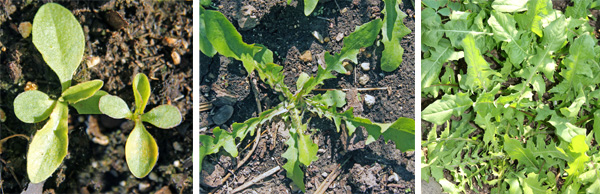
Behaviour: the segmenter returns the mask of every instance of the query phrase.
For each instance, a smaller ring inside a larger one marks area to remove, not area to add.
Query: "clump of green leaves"
[[[135,125],[126,142],[125,149],[126,160],[129,168],[133,175],[139,178],[142,178],[149,174],[155,165],[158,158],[158,147],[155,140],[146,129],[142,122],[146,122],[163,129],[173,128],[181,123],[182,117],[178,109],[172,105],[161,105],[154,108],[148,112],[144,112],[146,106],[148,102],[151,92],[149,81],[145,74],[137,74],[134,79],[132,84],[135,101],[135,111],[131,111],[125,101],[117,96],[107,95],[101,97],[99,103],[100,112],[116,119],[121,119],[125,118],[134,121]]]
[[[600,193],[599,169],[598,142],[600,138],[600,107],[597,102],[600,97],[598,87],[600,83],[599,47],[588,18],[591,0],[575,1],[573,7],[567,7],[564,13],[553,9],[552,1],[546,0],[521,1],[517,0],[496,1],[476,1],[468,3],[449,1],[423,1],[422,22],[422,33],[423,55],[421,76],[422,97],[436,100],[422,111],[422,119],[433,124],[423,143],[424,150],[422,179],[427,180],[432,177],[442,185],[444,191],[451,193],[465,192],[465,188],[475,190],[485,185],[493,186],[491,193],[583,193]],[[444,171],[449,172],[451,179],[444,175]],[[444,126],[438,133],[439,125]]]
[[[41,6],[35,16],[33,26],[33,43],[40,52],[46,62],[58,76],[62,87],[62,95],[57,99],[53,99],[43,92],[35,90],[23,92],[14,99],[14,108],[17,118],[26,123],[37,123],[49,118],[45,125],[35,134],[30,144],[27,156],[27,171],[30,181],[37,184],[47,179],[62,162],[67,153],[68,143],[68,105],[75,107],[80,114],[100,114],[97,106],[99,97],[106,93],[99,90],[103,85],[103,81],[95,80],[81,83],[71,87],[72,75],[77,68],[83,56],[85,41],[84,35],[81,27],[70,11],[58,4],[50,3]]]
[[[309,131],[307,122],[302,122],[306,115],[311,113],[333,120],[339,133],[341,123],[345,123],[349,135],[352,135],[356,128],[360,126],[364,127],[368,133],[367,144],[371,143],[383,135],[386,141],[390,139],[395,142],[397,148],[403,151],[414,150],[414,120],[409,118],[400,118],[393,123],[387,124],[373,122],[368,119],[354,116],[352,108],[344,112],[338,112],[336,108],[341,108],[346,104],[344,92],[337,90],[329,91],[323,94],[311,95],[312,90],[323,84],[324,80],[335,78],[332,72],[347,73],[341,62],[345,60],[355,61],[360,48],[371,46],[375,41],[383,25],[382,21],[378,19],[357,27],[355,31],[348,36],[344,38],[344,46],[340,52],[332,55],[327,51],[324,56],[327,68],[319,67],[316,76],[311,76],[305,73],[301,73],[296,83],[296,90],[294,94],[283,82],[284,76],[281,71],[283,67],[273,63],[273,53],[262,45],[249,45],[243,42],[241,36],[223,14],[217,11],[205,10],[201,8],[200,22],[201,26],[201,51],[209,56],[213,56],[217,52],[227,57],[231,57],[241,61],[247,72],[257,71],[260,79],[285,97],[283,102],[276,106],[263,112],[257,117],[249,119],[242,123],[233,123],[231,132],[223,130],[218,127],[213,130],[214,137],[206,135],[200,135],[200,164],[205,156],[216,153],[222,148],[235,158],[238,154],[236,143],[242,141],[248,134],[253,135],[258,127],[276,117],[282,118],[290,132],[290,137],[286,143],[289,147],[282,156],[288,160],[283,167],[287,172],[287,176],[304,191],[304,173],[301,166],[308,166],[314,161],[318,159],[317,155],[318,145],[313,142],[311,135],[315,131]]]

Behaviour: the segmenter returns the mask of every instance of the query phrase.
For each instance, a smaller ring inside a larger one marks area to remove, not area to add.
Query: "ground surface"
[[[150,175],[145,178],[137,179],[128,170],[124,155],[124,148],[126,139],[133,126],[129,123],[122,120],[113,120],[105,116],[78,115],[75,109],[70,110],[69,152],[63,163],[53,175],[44,183],[44,191],[52,193],[143,193],[147,192],[188,193],[192,192],[192,131],[191,127],[192,115],[190,111],[192,107],[191,85],[192,79],[192,2],[162,3],[150,1],[144,2],[114,1],[96,1],[60,2],[63,6],[72,11],[83,27],[86,38],[86,47],[83,62],[74,75],[74,83],[96,79],[104,80],[103,90],[122,98],[132,107],[134,100],[132,93],[131,80],[137,73],[145,73],[151,79],[152,93],[147,110],[161,104],[169,103],[178,107],[183,116],[183,123],[173,129],[163,130],[146,124],[147,129],[156,139],[160,154],[156,165]],[[56,96],[60,94],[60,86],[57,76],[44,62],[42,57],[31,41],[31,37],[23,38],[17,29],[21,22],[32,22],[36,12],[43,3],[36,1],[28,4],[24,1],[2,0],[0,9],[0,107],[7,115],[7,121],[0,123],[0,138],[16,134],[23,134],[30,137],[43,126],[45,121],[35,124],[28,124],[20,122],[13,113],[13,99],[23,91],[28,82],[36,84],[40,91]],[[13,138],[4,143],[0,157],[1,179],[0,186],[3,193],[18,193],[25,189],[29,183],[26,173],[26,155],[29,143],[21,138]],[[175,51],[180,57],[180,64],[175,64],[172,55]],[[96,141],[106,136],[108,142]]]
[[[264,45],[275,53],[275,63],[284,66],[285,83],[292,87],[300,73],[305,72],[314,76],[316,72],[317,56],[324,51],[338,53],[344,44],[335,38],[341,33],[346,37],[358,26],[384,15],[379,12],[383,7],[383,2],[378,0],[343,0],[320,2],[315,9],[318,15],[304,16],[302,1],[294,1],[289,5],[281,1],[221,1],[213,6],[230,20],[241,34],[245,42],[250,44],[255,43]],[[333,169],[336,165],[348,160],[342,167],[341,175],[333,182],[327,192],[334,193],[414,193],[414,152],[402,153],[391,142],[387,144],[381,139],[365,147],[366,132],[361,131],[350,137],[345,134],[337,133],[333,122],[313,116],[309,128],[320,129],[315,135],[321,150],[318,155],[319,159],[305,169],[305,181],[308,193],[312,193]],[[393,122],[399,117],[414,118],[414,9],[411,1],[402,1],[400,9],[409,15],[404,22],[413,32],[402,39],[401,45],[405,50],[402,64],[398,70],[388,73],[381,71],[379,64],[382,46],[370,46],[358,55],[358,63],[367,62],[371,63],[371,70],[363,71],[359,67],[349,75],[336,74],[337,78],[326,81],[322,88],[335,88],[339,89],[358,88],[391,87],[390,91],[371,91],[359,93],[373,95],[378,100],[371,108],[364,106],[364,111],[355,114],[378,122]],[[257,115],[257,105],[245,72],[241,62],[217,55],[211,59],[201,53],[200,70],[200,103],[212,103],[213,109],[200,112],[201,134],[212,134],[212,128],[217,127],[212,122],[212,117],[222,106],[231,105],[234,110],[233,116],[220,128],[228,129],[233,122],[242,122]],[[245,165],[217,191],[223,193],[237,187],[256,176],[276,166],[284,164],[286,160],[280,156],[287,148],[284,128],[278,130],[278,121],[263,127],[263,131],[267,131],[262,137],[257,149]],[[225,154],[208,155],[204,160],[201,175],[201,192],[212,191],[229,171],[235,168],[238,161]],[[298,191],[283,170],[245,190],[244,193],[294,193]],[[259,19],[259,25],[247,30],[242,30],[238,23],[238,16],[242,14],[239,10],[248,5],[252,6],[257,10],[251,13]],[[273,107],[279,103],[278,95],[259,82],[259,96],[263,110]],[[316,31],[330,40],[321,44],[311,33]],[[365,74],[369,76],[369,81],[364,85],[359,84],[358,79]],[[313,57],[308,61],[302,60],[300,56],[309,50]],[[215,96],[227,93],[231,100],[224,100]],[[242,148],[250,143],[247,137],[238,148]],[[245,156],[249,149],[241,151],[240,156]],[[399,177],[396,181],[391,177],[395,174]]]

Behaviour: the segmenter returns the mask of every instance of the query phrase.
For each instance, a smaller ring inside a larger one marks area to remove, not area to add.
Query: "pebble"
[[[151,184],[146,182],[143,182],[138,185],[138,189],[142,192],[146,192],[149,191],[149,190],[151,186]]]
[[[173,144],[173,148],[177,151],[182,152],[183,150],[183,149],[179,142],[174,142]]]
[[[372,96],[368,94],[367,93],[364,97],[365,101],[365,104],[369,107],[373,106],[374,105],[376,101],[375,97]]]
[[[178,168],[181,167],[181,162],[179,160],[175,160],[173,164],[174,166]]]
[[[126,185],[126,181],[121,181],[120,184],[121,187],[125,187]]]
[[[367,84],[369,80],[369,76],[365,74],[359,78],[359,82],[361,85],[365,85]]]
[[[312,34],[320,43],[324,43],[324,39],[320,34],[318,31],[313,31]]]
[[[399,180],[400,180],[398,175],[395,173],[392,174],[392,175],[388,177],[387,181],[390,182],[399,182]]]
[[[327,172],[324,172],[320,174],[325,178],[329,175],[328,174]]]
[[[245,5],[247,6],[243,6],[240,10],[241,13],[239,14],[240,16],[238,20],[238,23],[242,31],[243,30],[248,30],[253,28],[259,24],[259,21],[256,15],[252,13],[257,12],[256,8],[255,8],[251,5]]]
[[[308,50],[304,52],[300,57],[301,60],[305,62],[311,62],[312,60],[312,54],[310,50]]]
[[[101,61],[100,57],[96,56],[94,56],[90,58],[91,59],[87,61],[87,64],[88,68],[91,68],[95,66],[101,62]]]
[[[370,63],[366,62],[362,63],[360,65],[363,71],[369,71],[370,69]]]
[[[171,54],[171,57],[173,61],[173,64],[176,65],[180,64],[181,60],[181,58],[179,54],[175,51],[174,50]]]
[[[226,105],[221,107],[220,107],[212,117],[213,123],[220,125],[224,123],[231,118],[231,117],[233,113],[233,107],[228,105]]]
[[[23,38],[28,38],[30,36],[32,28],[32,24],[29,22],[23,22],[19,24],[18,30],[20,34],[21,34]]]
[[[151,172],[149,176],[149,179],[153,181],[158,182],[159,180],[157,174],[153,172]]]
[[[344,13],[348,11],[347,7],[343,8],[340,12],[340,13]]]
[[[339,42],[340,41],[344,38],[344,34],[345,33],[341,32],[335,37],[335,40]]]

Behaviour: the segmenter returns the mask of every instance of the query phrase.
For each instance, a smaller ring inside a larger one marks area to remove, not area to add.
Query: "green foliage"
[[[32,41],[41,54],[46,62],[58,76],[62,86],[63,91],[69,87],[73,74],[79,65],[82,59],[85,45],[85,39],[84,34],[79,23],[69,10],[56,3],[49,3],[40,7],[33,20],[32,35]]]
[[[161,105],[154,108],[148,112],[143,113],[151,93],[151,89],[148,78],[145,74],[137,74],[132,82],[132,86],[135,99],[135,111],[130,111],[126,102],[117,96],[107,95],[100,98],[99,104],[99,108],[102,113],[116,119],[126,118],[135,122],[135,126],[132,132],[130,133],[126,143],[125,150],[126,160],[129,168],[133,175],[139,178],[143,178],[149,174],[153,168],[158,158],[158,147],[155,140],[146,129],[142,122],[147,122],[157,127],[164,129],[173,128],[181,123],[182,117],[177,107],[170,105]]]
[[[388,72],[395,71],[401,63],[404,50],[400,45],[400,40],[406,35],[411,33],[410,29],[405,26],[403,20],[407,15],[399,9],[400,0],[385,0],[385,10],[381,12],[386,15],[384,17],[384,22],[382,28],[382,42],[385,48],[382,52],[381,65],[381,70]]]
[[[424,130],[427,140],[423,142],[422,179],[427,180],[432,177],[441,184],[445,192],[458,193],[490,187],[489,193],[595,193],[599,188],[597,159],[598,147],[600,107],[597,101],[600,97],[598,90],[600,82],[599,46],[588,18],[591,1],[575,1],[572,7],[567,7],[565,13],[553,9],[552,1],[546,0],[519,1],[515,0],[499,0],[495,1],[475,1],[460,3],[449,1],[424,1],[422,13],[422,45],[423,59],[421,95],[434,101],[422,110],[422,118],[431,128]]]
[[[58,4],[49,3],[42,6],[35,15],[33,27],[33,43],[42,55],[45,61],[58,76],[61,82],[62,94],[58,99],[52,99],[46,94],[40,91],[27,91],[18,95],[13,102],[17,118],[26,123],[37,123],[49,118],[45,125],[35,134],[29,146],[27,157],[27,173],[32,183],[39,183],[49,178],[62,162],[67,153],[68,143],[68,105],[72,105],[82,114],[100,114],[97,107],[99,96],[106,93],[100,90],[104,83],[99,80],[87,81],[71,87],[71,79],[82,58],[85,45],[82,28],[71,12]]]
[[[335,78],[332,72],[347,73],[342,64],[343,60],[350,60],[356,63],[359,49],[373,45],[383,25],[382,20],[378,19],[359,26],[348,36],[344,38],[344,46],[339,53],[331,54],[326,52],[324,56],[326,68],[319,67],[316,76],[311,76],[305,73],[300,74],[295,86],[297,90],[294,94],[283,82],[284,78],[282,71],[283,67],[273,63],[273,53],[262,45],[249,45],[243,42],[241,36],[223,15],[217,11],[205,10],[201,9],[201,22],[205,24],[204,29],[201,33],[219,54],[241,60],[247,72],[257,71],[259,78],[273,89],[284,96],[283,102],[276,106],[262,113],[257,117],[249,119],[242,123],[233,123],[231,132],[224,131],[218,127],[213,130],[214,137],[207,135],[200,135],[200,167],[203,159],[208,155],[218,153],[221,147],[234,158],[238,155],[236,142],[241,142],[248,134],[253,135],[258,127],[276,117],[283,118],[290,133],[290,137],[286,142],[288,148],[282,156],[288,160],[283,166],[286,171],[286,175],[305,192],[303,167],[308,166],[314,161],[318,160],[317,152],[318,146],[311,137],[312,132],[307,127],[310,120],[303,122],[310,113],[333,120],[338,132],[343,121],[351,136],[356,128],[361,126],[365,128],[368,134],[366,144],[371,143],[383,135],[386,141],[391,140],[395,142],[397,148],[403,151],[414,150],[414,120],[409,118],[400,118],[392,124],[374,123],[368,119],[354,116],[351,108],[341,113],[336,110],[346,104],[346,95],[343,91],[335,90],[322,94],[310,95],[313,90],[323,84],[325,80]],[[394,27],[387,26],[394,31],[393,36],[390,40],[399,42],[395,35],[398,30],[397,21],[393,20]],[[211,57],[210,49],[202,50]]]

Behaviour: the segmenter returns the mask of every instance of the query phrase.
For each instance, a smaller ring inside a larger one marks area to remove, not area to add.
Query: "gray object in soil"
[[[424,194],[439,194],[443,191],[441,186],[434,178],[430,177],[429,180],[429,182],[422,180],[421,181],[421,193]]]
[[[233,113],[233,107],[228,105],[226,105],[219,108],[212,117],[213,123],[217,125],[220,125],[226,122],[226,121],[230,119]]]

